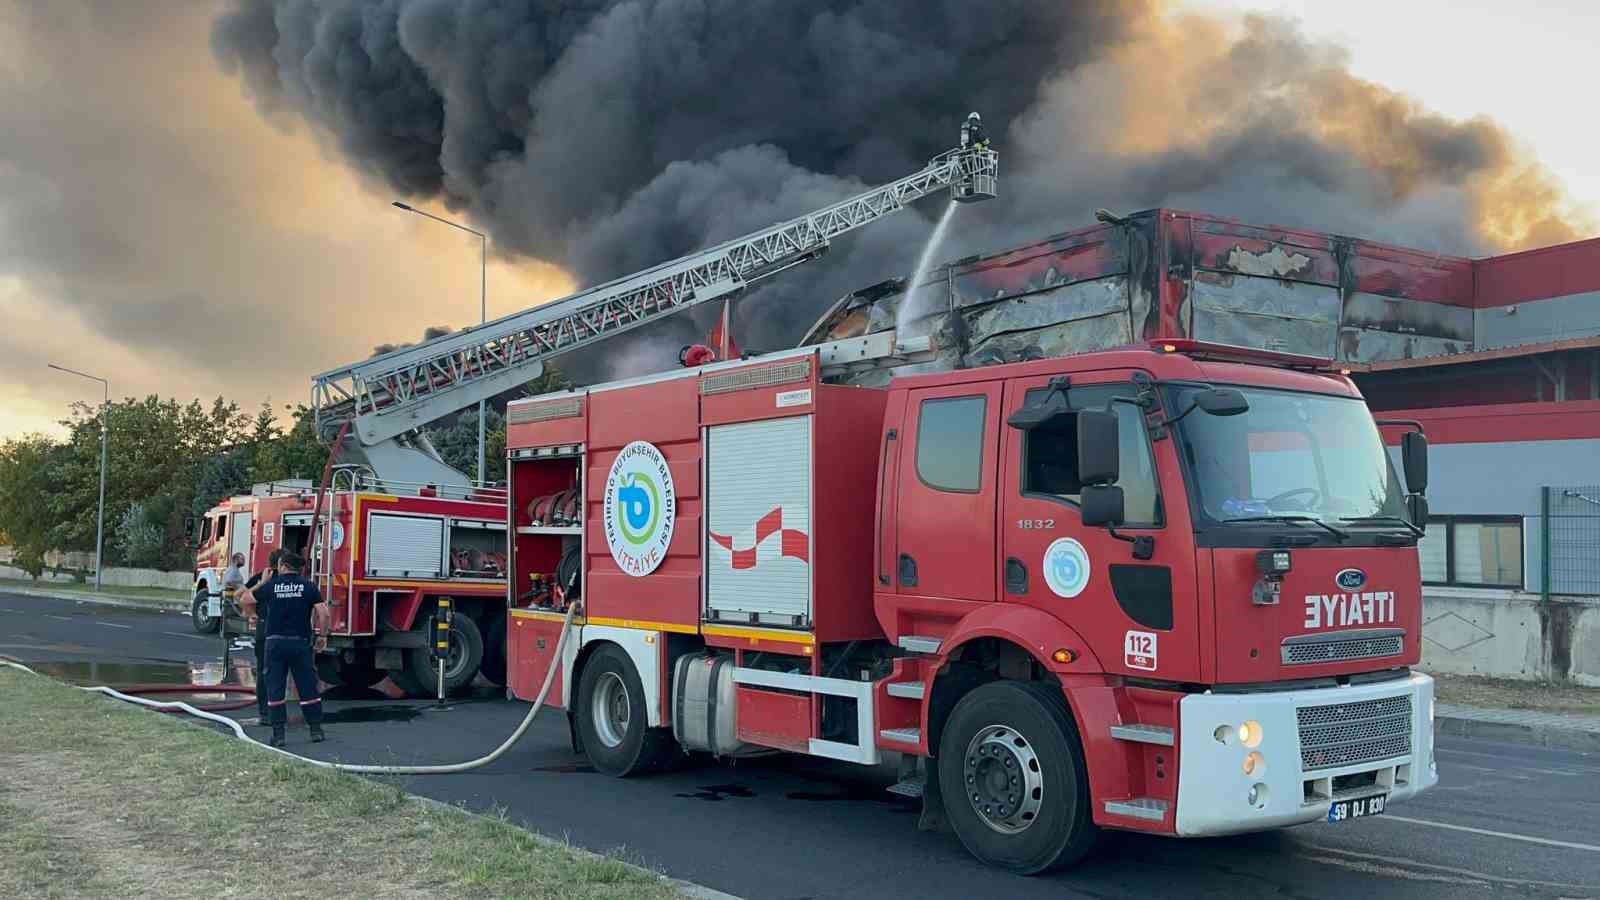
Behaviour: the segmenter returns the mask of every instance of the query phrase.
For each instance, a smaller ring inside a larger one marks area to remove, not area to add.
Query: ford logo
[[[1367,576],[1362,570],[1352,568],[1339,571],[1335,579],[1338,586],[1347,590],[1358,590],[1366,584]]]

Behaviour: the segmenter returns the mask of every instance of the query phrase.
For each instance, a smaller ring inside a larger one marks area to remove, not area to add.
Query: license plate
[[[1328,813],[1327,821],[1331,823],[1381,814],[1384,810],[1386,803],[1387,795],[1378,795],[1370,797],[1337,801],[1332,804]]]

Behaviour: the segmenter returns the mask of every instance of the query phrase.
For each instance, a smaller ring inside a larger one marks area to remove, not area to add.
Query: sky
[[[249,410],[268,398],[276,407],[305,399],[311,374],[365,357],[378,344],[416,340],[426,327],[468,325],[478,316],[478,240],[388,205],[398,197],[462,221],[494,221],[478,195],[452,212],[446,195],[404,194],[392,172],[349,148],[348,136],[264,93],[215,46],[214,25],[230,4],[208,0],[92,3],[75,0],[0,0],[0,369],[0,439],[38,430],[56,434],[71,401],[99,398],[98,385],[49,370],[50,362],[111,378],[113,396],[229,397]],[[1193,0],[1184,8],[1210,16],[1239,16],[1257,11],[1296,18],[1306,36],[1340,44],[1350,74],[1415,99],[1431,111],[1460,121],[1489,116],[1567,190],[1563,204],[1600,208],[1600,154],[1594,154],[1597,126],[1585,118],[1588,85],[1600,83],[1600,57],[1587,45],[1600,30],[1600,4],[1548,1],[1531,4],[1410,0],[1404,3]],[[496,252],[488,274],[489,316],[508,314],[568,292],[577,277],[526,252]],[[600,232],[625,245],[633,202],[624,198]],[[1082,97],[1112,90],[1128,70],[1115,69],[1097,86],[1091,74],[1066,85]],[[639,194],[661,195],[667,208],[690,203],[663,177]],[[569,172],[542,175],[583,186],[587,167],[614,161],[579,158]],[[531,238],[513,229],[506,244],[525,250]],[[557,257],[583,269],[585,251]],[[862,76],[896,78],[890,66]],[[696,173],[666,166],[682,182]],[[1082,216],[1052,230],[1088,223]]]

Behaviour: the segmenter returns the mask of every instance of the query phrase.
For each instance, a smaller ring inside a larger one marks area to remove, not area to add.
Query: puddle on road
[[[751,798],[756,796],[754,792],[742,785],[732,784],[703,786],[693,793],[679,793],[675,795],[680,798],[694,799],[712,802],[719,802],[727,798]]]
[[[417,705],[396,705],[367,706],[325,711],[323,720],[330,723],[361,723],[411,721],[421,715],[425,707]],[[332,697],[332,692],[324,696]]]

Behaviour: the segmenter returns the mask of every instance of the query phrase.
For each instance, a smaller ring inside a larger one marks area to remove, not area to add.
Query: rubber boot
[[[270,742],[271,746],[281,748],[286,746],[286,729],[284,725],[274,725]]]
[[[320,724],[310,724],[309,727],[310,738],[312,742],[319,743],[326,740],[325,732]]]

